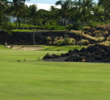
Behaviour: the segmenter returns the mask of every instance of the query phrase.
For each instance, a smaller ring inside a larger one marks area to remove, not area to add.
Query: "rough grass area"
[[[68,45],[64,46],[42,46],[45,48],[42,50],[53,51],[65,51],[77,49],[80,50],[82,47],[78,45]],[[83,47],[84,47],[84,46],[83,45]]]
[[[74,33],[72,34],[76,34],[81,36],[81,35],[86,38],[90,40],[95,40],[93,41],[100,42],[104,40],[106,38],[102,36],[98,37],[94,37],[88,34],[85,34],[84,32],[72,30],[70,31]]]
[[[14,29],[11,31],[16,32],[33,32],[33,29]],[[34,29],[34,32],[48,32],[52,31],[50,32],[55,31],[63,31],[61,30],[50,30],[42,29],[44,30],[38,29]]]
[[[15,32],[33,32],[33,30],[23,29],[15,29],[11,31]]]
[[[25,48],[26,46],[28,51],[28,48],[34,48],[32,49],[35,50],[33,49],[37,50],[37,46],[39,48],[39,47],[43,49],[40,49],[42,51],[65,51],[77,49],[79,50],[83,47],[85,46],[80,47],[82,46],[77,45],[73,45],[59,46],[55,46],[41,45],[12,45],[2,46],[1,44],[0,49],[5,49],[6,47],[12,49],[20,49],[18,50]],[[29,49],[29,50],[30,50],[31,49]],[[36,48],[36,49],[35,49],[35,48]]]
[[[73,63],[65,62],[47,62],[36,60],[38,61],[25,61],[27,62],[22,61],[18,62],[17,60],[20,59],[20,60],[25,58],[30,59],[36,59],[43,56],[47,53],[56,53],[58,54],[62,52],[67,52],[65,51],[33,51],[17,50],[5,49],[1,47],[0,48],[0,59],[0,100],[109,100],[110,96],[109,94],[110,92],[110,64],[108,63],[83,63],[77,62],[79,63],[71,62]]]
[[[105,45],[110,46],[110,41],[105,41],[101,43],[99,43]]]

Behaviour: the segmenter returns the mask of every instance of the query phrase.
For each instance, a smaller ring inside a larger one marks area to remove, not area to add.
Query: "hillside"
[[[61,41],[65,39],[65,33],[70,39],[74,40],[74,43],[70,43],[73,44],[81,44],[86,45],[90,44],[99,43],[103,44],[108,45],[110,44],[110,35],[109,37],[110,31],[110,24],[105,24],[107,25],[99,25],[93,28],[87,27],[84,28],[83,31],[78,31],[74,30],[68,31],[45,31],[35,32],[35,38],[36,44],[49,45],[47,44],[56,45],[55,43],[59,41]],[[1,31],[0,32],[0,44],[4,45],[5,43],[5,42],[10,45],[32,45],[33,43],[33,38],[32,34],[34,33],[30,32],[13,32],[10,36],[8,33]],[[82,41],[81,39],[82,37]]]

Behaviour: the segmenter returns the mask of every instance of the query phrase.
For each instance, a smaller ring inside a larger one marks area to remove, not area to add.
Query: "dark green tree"
[[[110,18],[110,0],[99,0],[98,5],[103,7],[104,11],[104,21],[109,20]]]
[[[72,2],[73,1],[69,0],[64,1],[60,0],[56,2],[56,5],[61,5],[61,8],[59,14],[62,18],[63,22],[63,25],[66,26],[67,24],[67,22],[69,18],[70,9],[72,8]]]
[[[25,8],[25,1],[27,0],[12,0],[14,1],[10,2],[10,6],[7,11],[7,12],[9,15],[17,18],[17,28],[20,28],[20,22],[22,18],[23,14],[24,16]]]
[[[6,12],[6,10],[8,6],[8,1],[6,0],[1,0],[0,3],[0,29],[2,29],[6,31],[10,32],[10,28],[11,29],[8,24],[9,20],[9,18]]]
[[[33,40],[34,46],[36,44],[35,40],[35,36],[34,27],[37,17],[37,6],[35,5],[30,5],[29,8],[29,14],[28,12],[29,16],[29,20],[30,22],[33,26]]]

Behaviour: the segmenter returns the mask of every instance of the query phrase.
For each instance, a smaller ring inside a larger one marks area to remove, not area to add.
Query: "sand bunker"
[[[37,46],[7,46],[5,47],[17,50],[39,50],[43,49],[43,47]]]

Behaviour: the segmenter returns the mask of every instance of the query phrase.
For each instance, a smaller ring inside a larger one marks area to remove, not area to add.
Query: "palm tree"
[[[28,11],[29,7],[26,5],[24,5],[24,9],[22,10],[26,13],[22,13],[21,16],[21,21],[23,24],[28,23],[29,16],[28,12],[29,14],[29,9]],[[24,28],[23,26],[22,28]]]
[[[63,21],[64,19],[63,24],[65,26],[66,26],[69,15],[70,10],[72,7],[72,2],[73,1],[69,0],[64,1],[60,0],[56,2],[56,5],[61,5],[60,16],[61,14]]]
[[[9,15],[10,15],[17,18],[17,24],[18,22],[17,28],[20,28],[20,24],[21,18],[25,11],[25,1],[27,0],[12,0],[14,1],[10,2],[11,6],[9,7],[7,11]]]
[[[0,28],[6,29],[7,25],[7,23],[9,20],[7,15],[5,11],[6,10],[8,5],[7,6],[8,1],[6,0],[1,0],[0,3]]]
[[[0,3],[0,12],[2,12],[2,10],[6,7],[7,3],[7,0],[1,0]]]
[[[110,7],[109,9],[110,5],[110,0],[99,0],[98,5],[103,7],[104,9],[104,20],[109,20],[110,18]]]
[[[98,22],[101,21],[102,23],[103,19],[103,15],[104,17],[103,12],[103,7],[98,5],[98,4],[95,3],[93,10],[93,17],[94,15],[93,20],[94,22]]]
[[[49,23],[52,25],[58,25],[58,21],[60,17],[59,15],[58,17],[59,13],[59,9],[54,6],[51,6],[50,9],[48,17],[49,15]]]
[[[12,5],[17,6],[22,3],[23,4],[25,4],[25,1],[30,1],[28,0],[14,0],[10,3],[12,3]]]
[[[35,5],[30,5],[29,8],[29,19],[31,20],[29,20],[33,26],[33,40],[34,46],[36,44],[35,40],[35,36],[34,27],[37,15],[37,6]]]
[[[7,9],[5,8],[9,5],[7,5],[8,1],[6,0],[0,0],[0,16],[2,16],[3,15],[5,10]]]
[[[81,42],[82,40],[82,30],[85,24],[91,21],[91,17],[93,17],[93,13],[92,15],[93,12],[94,4],[93,0],[79,0],[75,2],[75,3],[78,8],[80,18],[81,26]],[[81,44],[82,46],[82,43]]]
[[[38,15],[38,19],[39,19],[42,26],[45,26],[48,22],[50,20],[50,16],[49,11],[48,11],[44,9],[40,9],[37,11]]]

